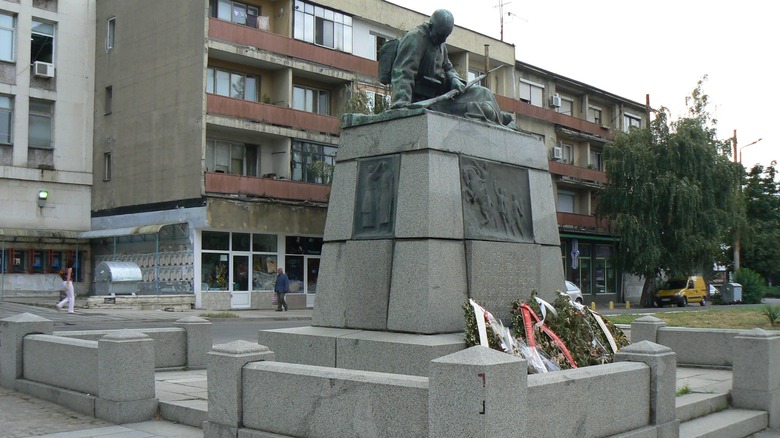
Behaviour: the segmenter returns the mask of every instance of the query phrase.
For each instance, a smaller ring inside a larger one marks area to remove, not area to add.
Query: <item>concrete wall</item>
[[[83,393],[99,396],[98,373],[98,340],[70,339],[58,336],[38,334],[25,336],[23,353],[24,373],[25,379]]]
[[[175,328],[162,328],[156,329],[137,330],[153,339],[155,343],[155,368],[183,367],[187,365],[187,353],[186,330]],[[87,331],[60,331],[53,333],[63,339],[75,339],[82,340],[97,341],[108,333],[114,331],[100,330],[91,330]]]
[[[90,193],[92,182],[92,117],[93,113],[94,63],[91,56],[79,56],[94,53],[95,0],[70,0],[57,2],[57,12],[33,7],[30,1],[2,2],[2,10],[16,14],[15,48],[15,64],[5,64],[15,68],[15,73],[0,80],[0,93],[13,97],[13,146],[7,149],[12,156],[8,165],[0,165],[0,202],[3,206],[3,226],[11,228],[28,228],[36,230],[89,230]],[[31,30],[33,17],[55,24],[55,38],[53,60],[55,67],[55,77],[50,79],[39,78],[31,75]],[[53,102],[52,149],[28,149],[29,103],[30,98]],[[39,208],[37,204],[38,192],[43,188],[50,193],[45,207]],[[46,170],[38,169],[42,164]]]
[[[647,316],[635,320],[631,325],[631,338],[632,342],[648,341],[667,346],[677,354],[678,364],[714,367],[731,367],[733,363],[735,338],[744,331],[733,329],[715,329],[667,327],[665,322],[652,316]]]
[[[97,5],[96,34],[102,37],[106,34],[107,20],[116,16],[116,44],[108,51],[102,41],[95,50],[96,80],[96,110],[94,159],[96,175],[102,175],[103,154],[111,153],[113,163],[111,181],[96,180],[92,210],[201,197],[202,192],[202,162],[204,154],[205,68],[205,25],[207,9],[207,1],[178,0],[151,2],[139,0],[100,0]],[[113,86],[111,115],[104,115],[105,89]]]

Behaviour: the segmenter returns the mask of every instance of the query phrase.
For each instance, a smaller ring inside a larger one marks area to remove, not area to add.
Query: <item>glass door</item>
[[[313,307],[316,295],[320,263],[320,257],[307,257],[306,260],[306,304],[307,308]]]
[[[250,273],[249,255],[240,255],[234,254],[232,257],[231,286],[231,308],[241,309],[250,307],[251,302],[250,285],[249,279]]]

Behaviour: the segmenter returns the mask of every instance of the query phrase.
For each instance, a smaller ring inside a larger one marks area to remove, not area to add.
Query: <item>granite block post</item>
[[[0,386],[15,390],[16,380],[23,377],[23,341],[25,336],[29,334],[44,334],[51,335],[53,331],[53,321],[28,313],[24,313],[7,318],[0,321]]]
[[[208,388],[208,419],[203,425],[204,438],[218,438],[237,437],[239,427],[243,427],[243,408],[242,373],[243,367],[248,363],[258,361],[274,361],[274,353],[265,346],[245,341],[240,340],[225,344],[217,345],[209,354],[207,374]]]
[[[666,326],[666,322],[658,318],[651,316],[645,316],[632,321],[630,335],[632,343],[637,343],[641,341],[649,341],[657,344],[657,333],[659,329]]]
[[[187,354],[186,366],[190,369],[202,369],[207,368],[208,354],[212,347],[212,324],[206,319],[194,316],[189,316],[175,321],[172,325],[183,328],[186,332],[186,356]]]
[[[780,429],[780,333],[765,331],[761,329],[755,329],[740,334],[734,338],[733,378],[731,394],[733,406],[737,408],[755,409],[767,411],[769,418],[769,427],[773,429]]]
[[[154,341],[148,336],[136,330],[120,330],[109,334],[98,340],[98,391],[95,408],[95,416],[118,424],[145,421],[152,419],[157,410],[158,402],[155,396],[155,381],[154,377],[155,367]]]
[[[528,389],[527,382],[527,362],[522,359],[481,346],[474,347],[433,360],[430,365],[429,388],[429,437],[479,436],[490,437],[511,437],[524,436],[526,431],[526,411]]]
[[[670,348],[648,341],[641,341],[625,347],[618,351],[615,356],[615,362],[642,362],[650,367],[650,394],[649,419],[650,425],[655,427],[659,438],[677,438],[679,434],[679,422],[676,418],[675,406],[676,388],[676,355]]]

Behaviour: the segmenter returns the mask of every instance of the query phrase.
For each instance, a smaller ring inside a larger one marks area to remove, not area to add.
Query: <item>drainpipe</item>
[[[0,248],[0,255],[2,255],[2,259],[0,261],[0,300],[4,300],[4,280],[7,261],[6,262],[7,257],[5,251],[5,238],[2,241],[2,248]]]
[[[160,294],[159,277],[160,253],[159,255],[159,230],[155,235],[156,237],[156,250],[155,254],[156,258],[155,269],[155,280],[156,294],[158,295]]]

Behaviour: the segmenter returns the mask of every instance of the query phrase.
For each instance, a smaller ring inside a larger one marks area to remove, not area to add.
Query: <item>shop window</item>
[[[291,174],[294,181],[300,181],[324,184],[331,184],[332,178],[337,148],[336,147],[298,141],[293,141],[292,148]]]
[[[317,255],[321,254],[323,242],[323,238],[296,236],[286,236],[286,254],[296,254]]]
[[[277,255],[268,254],[253,254],[252,263],[252,277],[253,281],[252,288],[254,290],[273,290],[275,282],[278,265]]]
[[[201,257],[202,287],[203,290],[227,290],[229,277],[230,268],[229,257],[228,253],[211,253],[203,252]],[[224,234],[228,235],[228,233],[219,233]]]
[[[260,252],[277,253],[277,235],[261,234],[252,234],[252,250],[256,252]]]
[[[207,250],[229,250],[230,237],[230,233],[221,232],[203,231],[202,234],[202,249]]]
[[[247,233],[232,233],[232,246],[231,251],[250,251],[251,246],[250,237],[251,235]]]

